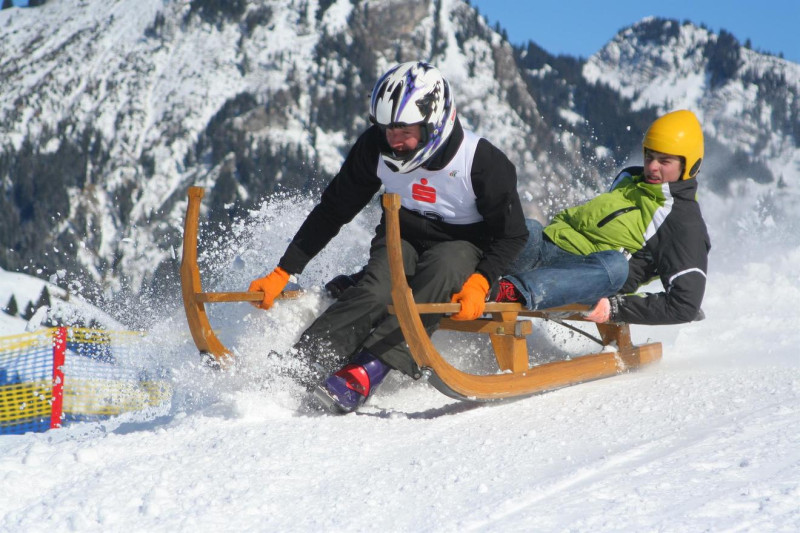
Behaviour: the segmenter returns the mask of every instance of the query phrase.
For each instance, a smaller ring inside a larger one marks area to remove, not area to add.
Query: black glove
[[[324,285],[326,290],[332,298],[337,299],[349,288],[358,283],[364,276],[364,269],[356,273],[348,275],[338,275]]]

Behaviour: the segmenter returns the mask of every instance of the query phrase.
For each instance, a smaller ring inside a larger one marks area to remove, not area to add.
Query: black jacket
[[[455,240],[466,240],[478,246],[485,253],[476,269],[491,283],[498,278],[521,250],[527,240],[527,231],[517,189],[517,180],[515,167],[502,152],[485,139],[481,139],[477,146],[471,171],[471,177],[478,211],[484,220],[475,224],[455,225],[427,218],[404,208],[400,209],[400,226],[402,238],[410,243],[421,252],[440,242]],[[296,234],[279,263],[282,268],[292,274],[299,274],[310,260],[320,252],[334,236],[366,206],[382,185],[377,173],[381,150],[388,148],[384,133],[376,126],[372,126],[361,135],[352,148],[338,173],[324,191],[320,202],[311,212]],[[424,166],[431,170],[441,169],[454,157],[464,137],[461,122],[457,120],[453,132],[444,147]],[[376,231],[378,235],[385,234],[385,220],[383,217]]]
[[[612,320],[641,324],[671,324],[688,322],[696,319],[704,296],[709,252],[711,246],[706,226],[696,199],[698,184],[696,179],[668,183],[669,191],[673,201],[671,209],[654,234],[647,239],[643,248],[633,254],[629,262],[629,275],[618,297],[612,306]],[[665,290],[659,293],[633,294],[641,285],[659,277]],[[634,176],[640,176],[644,173],[642,167],[632,167],[622,171]]]

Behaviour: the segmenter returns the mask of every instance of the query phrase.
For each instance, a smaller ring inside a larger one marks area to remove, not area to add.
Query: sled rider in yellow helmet
[[[651,124],[643,139],[644,166],[624,168],[613,182],[610,190],[581,205],[563,210],[545,227],[536,221],[528,221],[529,239],[523,251],[492,293],[496,301],[517,301],[534,310],[574,303],[581,303],[596,306],[586,318],[598,322],[609,321],[648,324],[676,324],[698,319],[706,283],[707,259],[710,243],[706,227],[696,198],[698,187],[697,177],[704,155],[703,133],[699,121],[690,110],[678,110],[661,116]],[[659,277],[665,290],[655,293],[637,294],[639,287]]]
[[[682,168],[678,179],[683,180],[695,178],[699,171],[704,155],[704,143],[702,130],[699,122],[694,114],[687,110],[679,110],[667,114],[654,121],[645,134],[643,142],[643,150],[645,162],[652,160],[652,156],[658,154],[675,156],[682,159]]]

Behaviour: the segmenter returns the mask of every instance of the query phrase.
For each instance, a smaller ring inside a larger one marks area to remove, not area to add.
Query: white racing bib
[[[384,184],[386,192],[398,194],[401,198],[401,205],[428,218],[459,225],[476,223],[484,219],[477,210],[471,178],[471,169],[477,145],[481,137],[470,131],[464,130],[464,138],[456,154],[448,164],[440,170],[431,171],[420,167],[406,174],[392,172],[381,157],[378,163],[378,176]]]

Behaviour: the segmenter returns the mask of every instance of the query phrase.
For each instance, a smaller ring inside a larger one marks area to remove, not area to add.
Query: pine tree
[[[15,316],[19,313],[18,305],[16,301],[15,296],[12,294],[9,300],[4,309],[5,313],[11,316]]]
[[[730,33],[722,28],[716,41],[710,40],[705,47],[705,55],[708,61],[708,70],[710,74],[710,82],[712,87],[718,87],[732,78],[738,70],[741,63],[741,58],[740,45],[737,39]]]
[[[30,320],[33,316],[36,310],[35,306],[34,308],[33,302],[29,301],[24,313],[23,312],[22,318],[25,320]]]
[[[49,293],[47,287],[43,285],[42,291],[38,299],[35,304],[35,308],[37,309],[43,306],[50,307],[51,305],[51,301]]]
[[[12,0],[3,0],[2,5],[0,8],[1,9],[5,9],[9,8],[14,7],[14,5]]]

